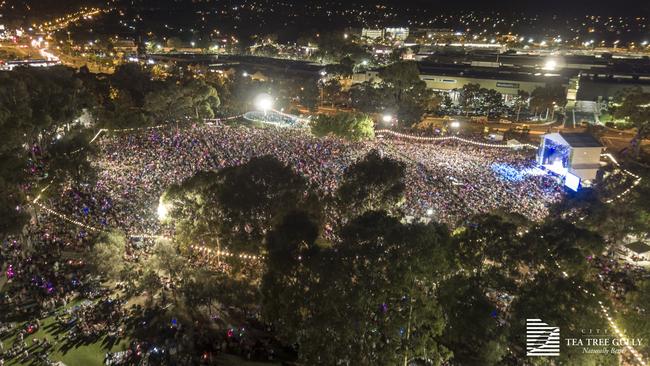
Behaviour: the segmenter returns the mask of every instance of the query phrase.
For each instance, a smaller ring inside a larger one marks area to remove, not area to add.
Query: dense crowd
[[[441,142],[433,144],[418,144],[398,141],[388,144],[390,151],[410,162],[407,176],[407,213],[419,217],[427,215],[453,226],[461,219],[472,215],[502,209],[507,212],[518,213],[534,221],[541,221],[548,213],[548,205],[561,199],[563,189],[554,178],[537,169],[531,155],[526,151],[480,147],[460,142]]]
[[[416,144],[397,141],[348,142],[337,138],[317,138],[300,129],[253,128],[218,125],[214,126],[195,126],[183,129],[156,129],[105,137],[99,140],[100,154],[95,163],[99,169],[99,178],[95,186],[80,185],[72,187],[61,196],[50,202],[56,209],[89,226],[98,228],[122,227],[130,234],[154,235],[162,233],[156,215],[159,198],[165,188],[203,170],[216,170],[245,163],[254,156],[272,155],[288,165],[307,178],[312,187],[325,196],[334,193],[346,168],[373,149],[407,163],[405,214],[416,218],[429,217],[454,226],[469,215],[501,209],[521,214],[535,221],[544,219],[549,204],[560,200],[562,189],[555,179],[534,173],[532,155],[525,151],[485,148],[459,143]],[[504,169],[519,172],[514,178],[495,168],[495,164]]]
[[[98,171],[96,183],[78,182],[68,186],[63,192],[54,192],[40,201],[78,223],[67,223],[43,210],[36,210],[24,235],[5,240],[0,247],[5,290],[0,299],[0,366],[7,360],[38,364],[50,364],[53,351],[64,351],[77,344],[88,344],[100,339],[122,340],[128,319],[142,318],[136,309],[130,315],[121,300],[110,298],[102,287],[79,270],[84,264],[68,255],[87,247],[93,232],[114,227],[124,229],[130,236],[126,259],[139,261],[139,256],[146,255],[146,236],[164,233],[168,228],[162,227],[156,214],[160,196],[166,188],[191,176],[196,172],[240,165],[257,156],[272,155],[305,177],[311,186],[324,197],[335,193],[347,168],[372,150],[406,163],[406,198],[403,211],[412,218],[430,218],[454,226],[470,215],[498,210],[517,213],[537,222],[545,218],[550,204],[561,201],[563,188],[557,180],[536,168],[532,151],[482,147],[455,141],[416,143],[400,140],[381,140],[365,142],[350,142],[335,138],[316,138],[304,130],[285,128],[249,128],[240,126],[212,125],[178,129],[173,127],[107,135],[97,140],[99,154],[92,160]],[[229,331],[212,348],[215,354],[225,351],[247,358],[273,360],[275,349],[267,338]],[[589,258],[599,271],[599,278],[603,286],[620,299],[629,291],[633,277],[639,268],[617,261],[615,253],[603,257]],[[164,355],[165,350],[175,349],[177,335],[156,340],[165,347],[136,342],[126,351],[107,354],[104,362],[108,365],[120,364],[143,355]],[[223,262],[198,250],[189,254],[195,263],[225,266]],[[57,337],[38,335],[42,319],[53,318],[54,322],[48,325],[60,331]],[[493,301],[501,306],[493,315],[499,321],[511,299],[495,292]],[[206,351],[201,358],[211,358],[212,354]],[[328,212],[329,221],[338,220]],[[79,303],[78,299],[92,300]]]

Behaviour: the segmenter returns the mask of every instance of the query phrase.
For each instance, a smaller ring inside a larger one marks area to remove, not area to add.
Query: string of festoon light
[[[95,232],[107,232],[107,230],[88,225],[50,208],[39,202],[42,193],[46,191],[50,185],[48,185],[40,191],[39,195],[32,201],[32,204],[60,219],[87,230]],[[189,247],[206,253],[214,253],[220,256],[236,258],[244,260],[254,260],[263,259],[264,256],[245,253],[234,253],[222,250],[215,251],[211,248],[195,245]],[[102,128],[95,134],[89,142],[90,145],[100,137],[102,133],[111,132],[128,132],[144,130],[151,130],[163,128],[169,126],[168,124],[161,124],[161,125],[142,127],[127,128],[121,129],[108,129]],[[203,120],[206,125],[211,126],[216,126],[223,122],[237,119],[242,117],[242,115],[229,116],[231,117],[205,119]],[[172,239],[162,235],[140,234],[128,235],[129,238],[136,239]],[[76,153],[82,151],[83,148],[71,152]]]
[[[601,308],[602,313],[607,320],[610,326],[614,331],[619,339],[626,338],[626,337],[622,330],[614,323],[613,318],[609,314],[608,309],[603,305],[601,301],[598,302]],[[644,360],[642,355],[635,349],[626,342],[625,342],[624,346],[626,350],[632,354],[638,363],[645,366],[646,362]]]
[[[32,203],[50,214],[74,225],[93,232],[108,232],[108,230],[91,226],[69,217],[66,215],[48,207],[39,202],[40,198],[40,194]],[[221,250],[217,251],[207,247],[195,245],[191,245],[190,248],[206,253],[215,254],[219,256],[237,258],[243,260],[247,260],[256,261],[264,258],[264,256],[245,253],[237,253]],[[134,239],[172,239],[163,235],[139,234],[135,234],[133,235],[128,235],[129,238]]]
[[[537,149],[537,146],[530,144],[521,144],[523,143],[515,144],[500,144],[486,143],[478,141],[463,138],[456,136],[428,137],[412,135],[406,134],[384,129],[380,129],[375,131],[376,134],[385,134],[401,138],[417,141],[431,142],[436,141],[454,140],[483,147],[498,148],[530,148]]]
[[[635,180],[630,187],[612,198],[605,200],[605,203],[611,203],[623,197],[633,190],[633,188],[640,184],[642,178],[626,169],[622,169],[620,165],[613,155],[609,153],[601,154],[601,156],[606,157],[625,174],[634,178]],[[613,319],[610,314],[610,312],[605,306],[602,301],[599,300],[598,302],[601,309],[601,313],[608,323],[610,327],[615,333],[618,338],[625,338],[625,335],[621,329],[615,324]],[[635,359],[640,365],[647,365],[641,354],[638,351],[628,344],[625,344],[624,347]],[[556,261],[558,268],[561,268],[558,262]],[[592,297],[596,295],[591,292]]]
[[[604,201],[604,202],[608,204],[620,199],[631,192],[635,187],[641,183],[642,179],[641,177],[633,173],[626,169],[621,168],[619,162],[609,153],[604,154],[600,155],[606,157],[617,167],[625,174],[635,179],[633,183],[626,189],[624,191],[613,197]]]
[[[168,124],[161,124],[153,126],[141,127],[126,128],[120,129],[101,129],[105,132],[130,132],[140,130],[148,130],[159,129],[171,126],[169,122]],[[211,126],[216,125],[223,122],[238,119],[244,115],[236,115],[228,117],[220,118],[206,118],[202,121],[207,125]],[[96,138],[93,138],[92,142]]]
[[[118,129],[110,129],[102,128],[98,130],[98,131],[88,143],[91,144],[104,133],[109,132],[117,133],[126,132],[138,131],[143,130],[151,130],[164,128],[169,126],[169,124],[161,124],[159,125],[142,127],[138,127]],[[242,117],[243,115],[230,116],[232,117],[203,119],[204,123],[209,126],[214,126],[226,121],[234,120]],[[81,148],[71,152],[73,155],[83,150],[85,148]]]
[[[602,301],[598,300],[598,303],[600,307],[600,311],[602,315],[607,321],[610,327],[616,334],[619,339],[626,338],[624,332],[614,323],[613,319],[610,315],[609,310],[605,306]],[[646,366],[646,362],[644,360],[642,355],[635,349],[627,343],[624,344],[625,349],[633,355],[637,362],[641,365]],[[570,276],[564,271],[563,271],[561,266],[557,260],[555,260],[555,264],[561,272],[566,279]],[[596,294],[578,285],[578,288],[584,292],[595,298]],[[575,281],[571,280],[572,284],[576,285]],[[550,252],[550,248],[548,251]]]
[[[153,126],[137,127],[117,129],[113,129],[101,128],[94,136],[89,142],[89,144],[93,143],[102,133],[109,132],[128,132],[144,130],[151,130],[164,128],[170,126],[170,124],[160,124]],[[220,118],[206,118],[202,121],[207,125],[212,126],[221,123],[225,121],[229,121],[241,118],[244,115],[237,115],[233,116]]]
[[[262,259],[265,257],[262,255],[254,255],[241,253],[237,254],[231,252],[220,250],[216,250],[208,247],[196,245],[190,245],[190,249],[192,249],[204,253],[209,254],[213,254],[218,256],[231,257],[243,259],[254,260]]]

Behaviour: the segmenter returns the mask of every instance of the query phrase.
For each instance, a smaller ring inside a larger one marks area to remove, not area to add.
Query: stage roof
[[[569,133],[559,132],[559,134],[564,141],[571,147],[603,147],[603,145],[589,133]]]
[[[552,141],[559,144],[566,145],[574,148],[587,147],[603,147],[603,145],[589,133],[570,133],[560,132],[558,133],[553,133],[545,134],[543,137]]]

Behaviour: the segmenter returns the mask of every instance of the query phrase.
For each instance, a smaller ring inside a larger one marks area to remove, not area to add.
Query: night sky
[[[650,0],[514,0],[488,1],[484,0],[357,0],[348,3],[352,8],[356,4],[384,4],[388,3],[397,6],[417,6],[432,9],[439,9],[441,13],[468,10],[514,12],[519,12],[541,14],[553,14],[576,15],[585,14],[614,15],[627,15],[650,16]],[[104,1],[98,0],[37,0],[31,5],[36,6],[77,6],[81,4],[96,4]],[[281,0],[285,2],[294,2],[298,4],[310,3],[314,4],[330,2],[319,0]],[[166,2],[186,2],[191,5],[192,0],[156,0],[155,3],[162,4]],[[223,2],[218,0],[203,0],[203,2],[212,2],[218,4]],[[132,0],[117,0],[123,3],[130,3]],[[237,3],[237,0],[226,0],[227,3]],[[149,0],[133,0],[137,2]],[[22,0],[17,3],[27,2]],[[336,1],[345,3],[347,1]],[[8,0],[12,2],[17,0]]]
[[[650,16],[650,0],[610,0],[606,1],[602,0],[505,0],[497,1],[475,0],[456,0],[452,1],[448,0],[401,0],[392,2],[396,4],[403,4],[407,3],[419,6],[431,8],[440,8],[442,13],[446,11],[469,10],[519,12],[542,14],[585,14],[614,15],[622,14],[644,16]]]

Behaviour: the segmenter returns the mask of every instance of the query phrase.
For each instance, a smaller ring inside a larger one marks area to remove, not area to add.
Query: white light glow
[[[543,69],[545,70],[549,70],[551,71],[556,69],[557,67],[557,61],[553,60],[554,59],[550,59],[546,61],[544,66]]]
[[[255,100],[255,104],[256,108],[264,112],[265,113],[273,107],[273,100],[271,96],[265,93],[258,95]]]
[[[167,218],[168,214],[168,209],[167,205],[160,201],[157,209],[157,213],[158,217],[160,220],[164,220]]]

